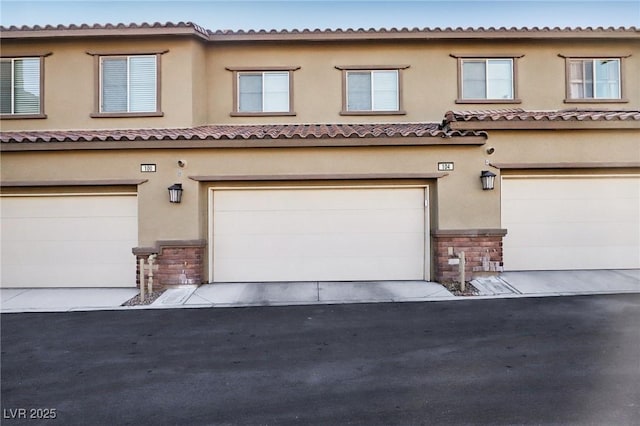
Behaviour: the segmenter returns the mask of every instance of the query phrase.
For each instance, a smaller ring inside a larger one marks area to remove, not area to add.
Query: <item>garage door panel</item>
[[[502,224],[508,232],[504,240],[504,265],[506,270],[600,269],[640,268],[640,178],[632,176],[608,177],[592,177],[513,179],[504,177],[502,184]]]
[[[534,222],[543,223],[553,222],[560,223],[588,222],[599,223],[605,223],[610,221],[627,222],[633,221],[640,216],[640,204],[634,208],[633,202],[629,202],[629,208],[612,208],[611,203],[600,202],[596,203],[591,200],[568,200],[520,200],[516,201],[512,200],[503,203],[503,208],[511,212],[512,223],[530,223]]]
[[[586,178],[582,177],[552,178],[509,178],[503,180],[510,185],[518,187],[519,191],[509,194],[509,199],[520,200],[558,200],[583,199],[592,200],[596,193],[598,199],[608,200],[624,198],[631,199],[637,199],[637,194],[640,189],[640,182],[634,182],[633,178],[603,177]]]
[[[415,276],[423,274],[413,258],[387,258],[379,259],[351,257],[339,259],[333,258],[308,257],[299,259],[294,262],[284,259],[256,259],[249,262],[245,260],[230,260],[223,263],[214,271],[214,280],[220,282],[258,282],[265,281],[265,271],[270,272],[268,281],[349,281],[372,280],[416,280]],[[342,271],[338,278],[335,273],[338,268]],[[297,276],[296,280],[291,279]],[[331,264],[331,268],[326,267]]]
[[[89,244],[85,241],[40,241],[35,245],[29,242],[16,242],[11,245],[11,250],[3,250],[3,265],[9,262],[29,265],[35,261],[39,264],[51,265],[58,264],[78,264],[91,263],[120,264],[124,263],[131,264],[131,251],[120,250],[125,245],[132,248],[136,241],[94,241]]]
[[[319,189],[290,189],[222,191],[217,192],[213,210],[220,211],[240,211],[245,210],[256,211],[283,210],[287,211],[299,209],[316,211],[325,210],[347,210],[351,209],[360,210],[367,210],[379,208],[393,210],[402,209],[414,206],[425,198],[416,189],[401,189],[397,188],[387,189],[360,189],[356,191],[326,191]]]
[[[218,225],[216,229],[216,235],[227,235],[272,233],[273,228],[288,234],[299,234],[308,232],[309,223],[314,223],[314,230],[318,233],[338,232],[353,233],[365,232],[374,227],[391,232],[410,232],[414,230],[415,224],[424,217],[424,209],[413,209],[409,210],[326,210],[320,211],[298,210],[284,212],[280,211],[263,211],[217,212],[216,217]],[[363,215],[367,216],[367,221],[363,222]]]
[[[529,256],[530,250],[528,247],[524,248],[515,247],[511,248],[512,252],[512,260],[509,266],[509,270],[570,270],[593,269],[584,266],[591,264],[599,265],[602,261],[602,247],[566,247],[558,246],[556,247],[541,247],[534,257]],[[629,246],[619,246],[606,249],[610,254],[611,258],[608,262],[606,269],[627,269],[629,264],[637,261],[639,253],[637,247]],[[572,256],[566,256],[569,252]]]
[[[278,258],[284,256],[292,259],[302,257],[323,256],[344,257],[352,256],[353,253],[366,252],[371,256],[379,257],[390,256],[409,256],[422,251],[424,236],[420,234],[401,234],[391,233],[350,235],[331,233],[327,234],[301,234],[294,237],[286,235],[271,234],[230,236],[226,237],[217,236],[213,249],[221,251],[216,257],[221,260],[236,258]],[[380,244],[380,238],[387,240],[387,244]]]
[[[29,266],[33,269],[28,276],[22,273],[23,269],[22,265],[8,265],[5,273],[15,277],[11,284],[12,287],[35,288],[66,287],[73,287],[77,288],[88,287],[122,287],[122,283],[130,281],[131,277],[130,271],[123,265],[85,264],[79,264],[72,267],[57,265],[49,265]],[[77,279],[80,275],[83,279]]]
[[[329,281],[387,279],[424,279],[425,224],[424,188],[360,188],[336,189],[307,188],[301,189],[227,190],[213,191],[213,280],[218,281],[284,281],[325,280]]]
[[[133,196],[86,196],[26,197],[4,198],[2,209],[3,218],[21,217],[80,217],[84,216],[95,217],[106,217],[131,216],[131,200],[136,198]],[[16,200],[20,200],[19,204]]]
[[[82,196],[71,195],[54,197],[44,196],[2,197],[2,287],[88,287],[92,286],[109,287],[135,287],[135,258],[130,250],[137,245],[137,200],[135,196],[108,195]]]
[[[6,227],[3,231],[3,238],[9,241],[39,241],[54,238],[58,241],[67,241],[71,238],[76,241],[129,240],[137,231],[137,217],[118,217],[110,218],[109,223],[113,226],[103,227],[105,218],[94,218],[80,217],[76,218],[66,217],[64,218],[21,218],[3,219],[6,223]],[[50,231],[54,226],[57,230],[56,235],[52,236]]]
[[[628,245],[633,246],[637,241],[637,236],[629,232],[628,226],[624,223],[603,223],[593,228],[594,222],[585,222],[581,223],[574,223],[569,226],[565,223],[560,224],[554,223],[545,224],[543,223],[531,224],[511,225],[508,230],[511,239],[510,246],[514,247],[519,246],[567,246],[578,247],[584,245],[607,247],[618,245]],[[588,233],[582,230],[586,228],[592,228]]]

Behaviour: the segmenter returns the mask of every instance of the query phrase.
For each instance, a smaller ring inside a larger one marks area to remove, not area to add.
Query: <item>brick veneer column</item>
[[[139,262],[140,258],[144,258],[146,263],[149,255],[153,254],[157,255],[155,262],[157,267],[154,271],[154,288],[164,288],[184,284],[181,280],[181,275],[183,270],[189,283],[199,285],[204,282],[204,260],[206,245],[206,241],[202,240],[181,240],[179,241],[158,241],[156,247],[149,248],[140,247],[133,250],[137,260],[136,275],[136,283],[139,288],[140,283],[139,276]],[[148,282],[148,271],[145,264],[145,282]]]
[[[465,276],[469,279],[481,273],[497,272],[502,270],[503,260],[502,240],[507,230],[499,229],[488,229],[484,230],[438,230],[432,232],[434,243],[435,269],[436,281],[440,282],[459,281],[459,264],[450,265],[448,260],[457,258],[460,252],[465,252],[466,267]],[[449,256],[449,247],[453,247],[453,255]]]

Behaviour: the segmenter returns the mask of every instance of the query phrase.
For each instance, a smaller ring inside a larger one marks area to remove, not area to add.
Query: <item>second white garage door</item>
[[[502,225],[508,232],[504,240],[504,270],[624,269],[631,268],[640,268],[640,178],[631,176],[604,177],[600,176],[576,177],[505,177],[502,181]]]
[[[212,282],[294,281],[416,280],[423,280],[427,267],[425,256],[427,218],[425,206],[425,188],[328,188],[314,189],[310,188],[290,189],[214,190],[212,194]]]

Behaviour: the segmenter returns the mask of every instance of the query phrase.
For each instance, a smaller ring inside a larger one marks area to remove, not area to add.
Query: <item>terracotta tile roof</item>
[[[527,111],[519,108],[517,109],[484,110],[478,111],[448,111],[445,115],[445,124],[456,122],[486,122],[507,121],[511,122],[516,121],[624,121],[640,121],[640,110],[617,110],[595,109],[569,109],[549,111]]]
[[[209,125],[190,128],[172,129],[136,129],[114,130],[66,130],[44,131],[14,131],[0,132],[0,143],[67,142],[118,141],[179,140],[241,140],[256,139],[260,140],[279,139],[322,139],[345,138],[394,138],[417,137],[437,137],[441,138],[475,136],[486,137],[486,132],[478,131],[441,129],[438,123],[397,123],[393,124],[294,124],[272,125]]]
[[[206,33],[208,30],[198,26],[191,22],[181,22],[176,23],[170,22],[162,23],[158,22],[152,23],[131,23],[127,24],[123,23],[91,24],[82,24],[78,25],[74,24],[66,25],[46,25],[42,26],[38,25],[30,26],[24,25],[19,27],[15,26],[6,27],[2,26],[0,28],[13,31],[17,30],[26,31],[51,30],[69,30],[92,29],[124,29],[147,28],[175,28],[188,27],[201,30]]]
[[[630,27],[592,27],[587,27],[475,27],[458,27],[432,28],[428,27],[420,28],[416,27],[410,28],[405,27],[401,28],[371,28],[323,29],[261,30],[239,30],[235,31],[231,30],[224,30],[208,31],[213,35],[232,35],[255,34],[351,34],[363,33],[372,34],[397,33],[523,33],[532,33],[541,32],[545,33],[558,32],[570,33],[575,32],[638,32],[640,29],[634,26]]]
[[[72,36],[94,36],[111,34],[124,35],[128,33],[133,35],[146,34],[192,34],[211,41],[294,39],[310,40],[321,39],[325,40],[387,38],[401,39],[462,38],[512,37],[537,38],[552,38],[557,36],[596,37],[616,37],[620,36],[637,38],[640,34],[640,28],[634,26],[626,27],[490,27],[402,28],[293,29],[271,30],[208,30],[192,22],[164,23],[120,23],[67,25],[23,26],[0,26],[0,38],[6,38]]]
[[[58,34],[66,36],[81,35],[105,35],[113,32],[122,35],[128,33],[136,35],[142,33],[165,34],[179,34],[181,33],[194,34],[202,38],[207,39],[210,31],[194,23],[181,21],[177,23],[168,22],[164,23],[157,22],[153,23],[118,23],[96,24],[46,25],[42,26],[38,25],[30,26],[0,26],[0,37],[5,38],[9,38],[13,35],[20,37],[29,34],[36,36],[45,34],[50,35]]]

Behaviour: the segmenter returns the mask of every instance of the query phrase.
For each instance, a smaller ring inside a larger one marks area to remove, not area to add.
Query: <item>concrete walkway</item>
[[[410,302],[518,297],[538,297],[593,294],[640,293],[640,270],[596,270],[592,271],[548,271],[506,272],[499,276],[474,279],[472,283],[480,292],[478,296],[455,296],[440,284],[422,281],[334,282],[239,283],[222,283],[183,287],[168,290],[151,305],[124,307],[120,306],[138,293],[137,289],[75,288],[41,289],[0,289],[0,305],[2,313],[21,312],[50,312],[63,311],[153,309],[245,306],[327,304],[356,303]]]

